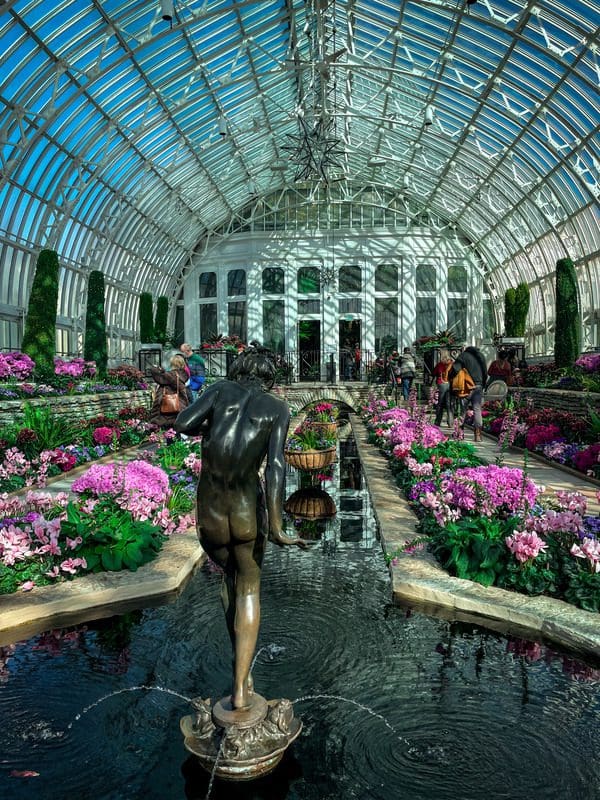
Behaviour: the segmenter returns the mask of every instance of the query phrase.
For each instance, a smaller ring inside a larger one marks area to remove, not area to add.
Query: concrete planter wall
[[[587,392],[523,387],[512,387],[508,390],[512,394],[519,394],[522,400],[530,399],[536,409],[547,408],[552,408],[558,411],[567,411],[580,416],[586,416],[590,407],[596,412],[600,412],[600,394]]]
[[[98,394],[62,396],[58,397],[36,398],[26,401],[32,405],[49,405],[57,415],[67,415],[75,419],[89,419],[101,414],[112,414],[116,413],[125,406],[141,406],[150,409],[152,396],[151,389],[109,392]],[[23,405],[25,401],[21,400],[5,400],[0,407],[0,425],[23,422]]]

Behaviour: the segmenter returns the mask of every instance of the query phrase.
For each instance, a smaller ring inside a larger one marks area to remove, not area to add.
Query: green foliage
[[[521,337],[525,335],[527,317],[530,303],[530,292],[528,284],[523,282],[516,287],[515,292],[513,313],[514,329],[513,336]]]
[[[572,367],[579,354],[581,346],[580,333],[580,318],[575,268],[570,258],[564,258],[556,262],[556,307],[555,330],[554,359],[557,367]]]
[[[586,610],[597,613],[600,612],[600,573],[586,571],[573,565],[569,578],[569,582],[564,593],[565,600]]]
[[[187,441],[175,439],[168,444],[162,445],[156,450],[156,460],[159,466],[166,471],[177,471],[185,468],[184,461],[189,456],[191,451],[196,451],[196,448],[191,448]]]
[[[36,438],[36,451],[55,448],[61,445],[72,444],[80,431],[79,425],[68,416],[56,414],[48,404],[34,405],[30,403],[24,403],[23,423],[22,427],[34,431]]]
[[[431,550],[449,573],[461,578],[475,581],[485,586],[492,586],[506,572],[510,554],[505,543],[505,537],[511,534],[516,524],[515,517],[507,520],[483,517],[464,517],[458,521],[447,523],[444,528],[437,527],[431,535]]]
[[[96,363],[98,377],[105,377],[108,360],[105,315],[105,286],[103,272],[94,269],[89,276],[86,310],[84,354],[85,361],[92,361]]]
[[[77,551],[76,556],[86,558],[88,570],[95,572],[128,569],[134,572],[141,566],[154,558],[167,537],[150,522],[134,520],[130,512],[122,509],[110,498],[99,500],[95,507],[93,515],[84,512],[72,502],[67,507],[67,519],[62,523],[61,530],[71,538],[82,537],[83,543]]]
[[[504,328],[506,336],[511,337],[517,335],[514,333],[515,325],[515,315],[516,295],[516,291],[513,287],[506,290],[504,300],[504,307],[505,315]]]
[[[187,489],[183,485],[177,484],[172,489],[168,502],[168,508],[171,514],[175,516],[180,516],[192,512],[195,506],[195,502],[193,494]]]
[[[141,343],[149,343],[154,342],[153,305],[152,295],[147,292],[141,292],[139,300],[139,311],[140,339]]]
[[[154,341],[163,345],[163,347],[171,339],[167,331],[168,307],[168,299],[164,296],[159,296],[157,300],[154,324]]]
[[[59,266],[57,252],[50,250],[42,250],[39,254],[29,300],[24,333],[21,350],[32,358],[36,365],[35,373],[37,378],[39,372],[44,371],[54,373],[54,358],[56,351],[56,319],[57,311]]]

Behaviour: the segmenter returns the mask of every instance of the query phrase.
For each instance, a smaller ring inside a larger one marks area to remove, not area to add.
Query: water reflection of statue
[[[233,649],[233,688],[231,702],[234,709],[245,709],[251,705],[253,688],[250,670],[258,635],[260,616],[260,580],[266,537],[280,545],[306,545],[301,539],[290,539],[282,534],[282,512],[285,483],[284,447],[290,418],[288,405],[281,399],[267,393],[266,388],[273,384],[274,366],[264,352],[250,350],[241,354],[232,364],[227,378],[208,387],[193,404],[178,416],[175,427],[182,434],[203,434],[202,467],[197,493],[197,526],[200,542],[209,555],[224,571],[222,597],[228,629]],[[265,487],[258,474],[266,456]]]

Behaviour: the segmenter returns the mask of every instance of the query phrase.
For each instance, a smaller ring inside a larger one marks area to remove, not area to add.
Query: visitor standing
[[[502,380],[510,386],[512,375],[512,367],[508,357],[508,352],[505,350],[499,350],[496,359],[490,363],[487,373],[491,380]]]
[[[401,387],[404,401],[408,400],[410,392],[416,373],[416,366],[414,357],[409,347],[405,347],[403,350],[403,354],[400,360],[399,368],[401,380]]]
[[[168,371],[157,365],[150,367],[151,376],[157,385],[150,414],[150,421],[162,429],[172,428],[179,413],[189,405],[189,399],[186,384],[188,377],[183,356],[175,354],[171,357]]]
[[[467,346],[455,360],[449,371],[450,385],[464,368],[469,377],[472,387],[465,399],[462,426],[464,425],[469,404],[472,408],[474,417],[474,440],[480,443],[482,439],[482,415],[481,411],[483,396],[483,387],[486,381],[487,369],[485,360],[480,350],[473,346]]]
[[[362,358],[361,355],[360,344],[357,342],[354,347],[354,379],[358,381],[361,375],[361,362]]]
[[[192,393],[193,401],[197,398],[198,394],[202,391],[206,378],[206,367],[204,358],[198,353],[192,352],[188,359],[188,367],[190,371],[188,386]]]
[[[239,355],[230,367],[227,379],[211,384],[177,420],[176,431],[187,434],[202,434],[202,465],[197,492],[197,529],[200,542],[208,554],[224,571],[222,599],[234,656],[232,703],[234,709],[248,708],[252,703],[253,686],[250,672],[259,630],[261,567],[267,538],[279,545],[307,546],[301,538],[290,539],[283,535],[282,516],[286,469],[284,451],[290,416],[286,401],[267,393],[267,388],[273,384],[275,372],[273,362],[263,353],[249,350]],[[265,485],[260,479],[259,472],[266,456]]]
[[[450,391],[449,374],[453,361],[448,350],[441,350],[440,355],[440,359],[434,368],[432,372],[438,394],[436,409],[435,424],[439,426],[441,423],[444,410],[446,411],[446,419],[449,426],[453,425],[454,416],[453,403],[453,398]]]

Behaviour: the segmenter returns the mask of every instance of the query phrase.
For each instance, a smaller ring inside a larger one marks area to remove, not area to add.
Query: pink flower
[[[515,556],[518,561],[523,563],[536,557],[541,552],[547,550],[547,544],[534,532],[515,530],[512,536],[506,537],[505,541],[509,549]]]
[[[581,558],[587,558],[589,561],[593,571],[597,573],[600,572],[600,541],[586,537],[581,544],[581,546],[573,544],[571,548],[570,553],[576,557]]]
[[[33,580],[28,580],[30,581],[25,581],[20,587],[21,591],[26,592],[30,591],[34,588],[36,584]]]

